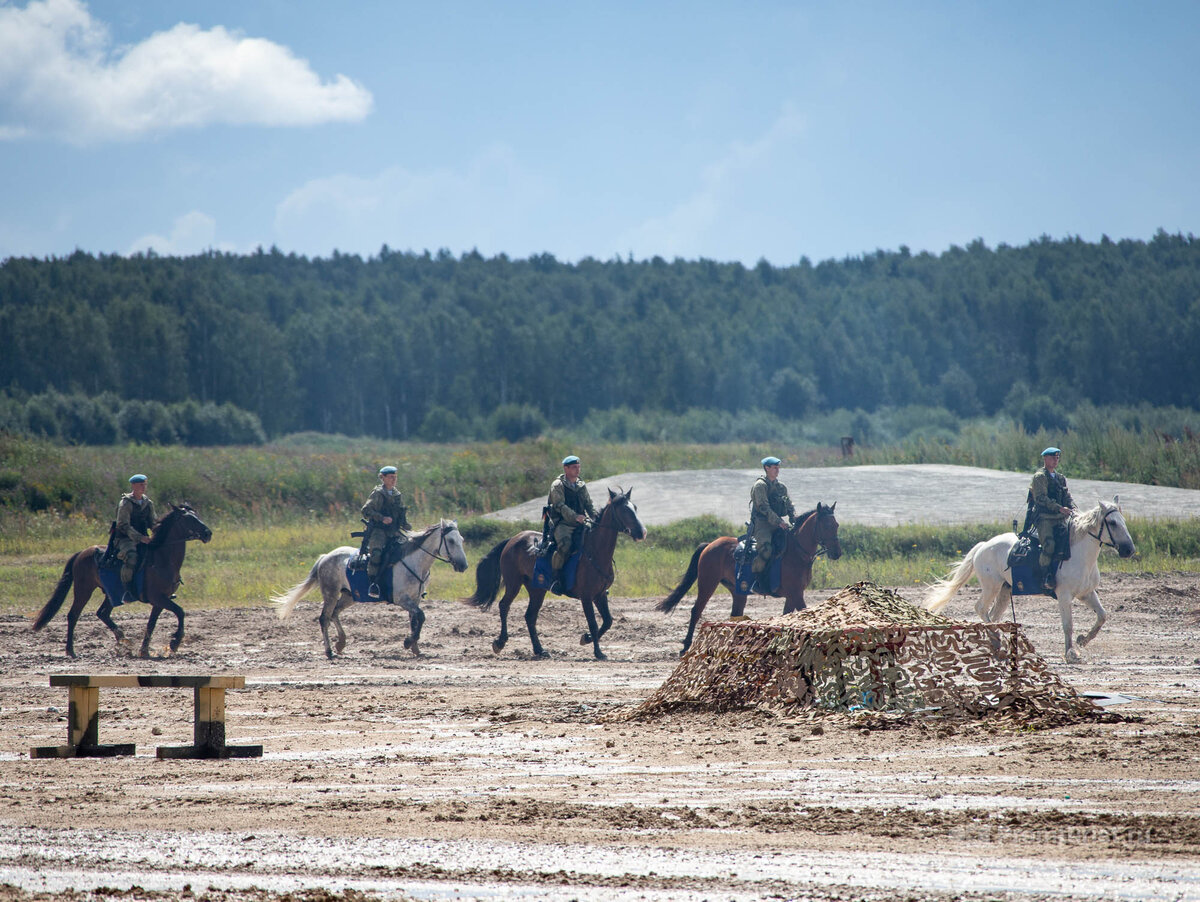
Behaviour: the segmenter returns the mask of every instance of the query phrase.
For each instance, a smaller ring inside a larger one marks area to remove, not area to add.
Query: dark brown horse
[[[599,513],[595,523],[587,527],[582,542],[582,551],[572,595],[581,601],[589,629],[581,638],[580,644],[593,643],[595,659],[606,659],[600,648],[599,640],[612,624],[607,592],[614,579],[613,560],[618,534],[624,532],[636,540],[644,539],[646,532],[630,499],[631,491],[615,492],[609,489],[609,501]],[[532,580],[537,556],[536,549],[540,535],[537,531],[525,531],[499,542],[477,566],[477,589],[471,597],[462,599],[464,603],[486,610],[492,605],[503,582],[504,592],[499,604],[501,633],[491,646],[499,654],[508,640],[507,617],[511,603],[524,585],[529,597],[525,618],[536,658],[548,657],[538,638],[536,622],[546,591]],[[603,622],[598,629],[595,612],[598,607]]]
[[[213,533],[188,504],[176,505],[155,524],[151,541],[146,544],[142,600],[152,605],[140,652],[141,658],[149,657],[150,640],[160,614],[165,609],[177,615],[178,625],[169,645],[170,652],[176,651],[184,635],[184,611],[173,599],[173,594],[180,583],[180,573],[188,540],[199,539],[207,544]],[[71,556],[50,599],[37,616],[33,626],[34,631],[39,631],[54,617],[74,583],[74,601],[69,611],[66,650],[69,657],[76,657],[73,641],[76,624],[83,609],[97,588],[102,588],[97,567],[97,552],[104,552],[103,546],[91,546]],[[96,615],[113,631],[118,642],[126,642],[124,633],[111,617],[113,601],[106,595]]]
[[[804,592],[811,582],[813,561],[823,551],[832,559],[838,559],[841,555],[837,521],[833,511],[837,504],[828,506],[818,503],[817,508],[796,518],[796,524],[787,532],[787,542],[782,554],[780,581],[781,594],[785,597],[784,614],[805,609]],[[731,616],[742,616],[748,595],[737,592],[734,553],[738,539],[725,536],[697,546],[683,579],[670,595],[656,606],[657,610],[668,613],[674,610],[692,585],[699,579],[697,593],[681,655],[687,652],[692,642],[695,629],[707,604],[719,584],[731,591],[733,601]]]

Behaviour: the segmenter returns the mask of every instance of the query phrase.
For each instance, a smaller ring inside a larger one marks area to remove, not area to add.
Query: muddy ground
[[[634,723],[607,719],[657,688],[676,665],[687,611],[668,617],[653,612],[653,599],[618,598],[603,663],[578,644],[584,619],[574,601],[549,601],[539,624],[550,660],[532,660],[519,603],[508,648],[492,653],[499,618],[447,600],[430,600],[420,660],[401,648],[408,622],[396,608],[360,605],[344,616],[350,640],[341,659],[326,661],[310,600],[282,623],[269,608],[192,613],[184,646],[170,660],[132,660],[89,612],[77,635],[78,661],[65,660],[63,615],[38,635],[21,616],[1,619],[0,736],[0,901],[93,890],[91,897],[250,899],[360,897],[435,899],[859,899],[1200,898],[1200,575],[1141,577],[1106,574],[1100,590],[1112,616],[1079,665],[1063,665],[1057,610],[1048,598],[1018,599],[1018,615],[1035,645],[1076,689],[1118,693],[1131,700],[1105,708],[1124,719],[1035,731],[987,722],[946,722],[931,714],[881,730],[846,715],[816,718],[694,712]],[[66,740],[66,690],[49,688],[48,674],[65,673],[243,673],[247,688],[227,693],[228,741],[264,745],[263,758],[216,761],[157,760],[156,746],[187,744],[191,737],[191,691],[170,689],[101,690],[101,742],[136,742],[137,756],[117,759],[30,760],[29,749]],[[976,588],[958,595],[946,613],[971,620]],[[119,610],[118,618],[134,636],[146,619],[141,606]],[[748,614],[778,614],[779,602],[753,597]],[[728,614],[728,596],[717,595],[709,615]],[[915,602],[919,589],[898,590]]]

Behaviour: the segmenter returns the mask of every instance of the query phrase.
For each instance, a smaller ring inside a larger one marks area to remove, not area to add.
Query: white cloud
[[[762,135],[750,143],[734,142],[722,156],[705,167],[698,176],[698,186],[695,192],[662,215],[650,218],[627,230],[617,238],[613,246],[619,252],[631,251],[635,256],[692,257],[710,255],[723,256],[719,249],[709,247],[717,241],[727,239],[725,227],[730,216],[748,206],[746,193],[751,190],[757,195],[770,188],[763,185],[763,176],[778,166],[778,157],[793,145],[805,126],[804,116],[788,104]]]
[[[316,254],[326,254],[335,249],[346,252],[375,253],[384,243],[397,250],[476,249],[485,254],[512,252],[514,235],[528,234],[528,226],[543,208],[549,190],[540,178],[521,169],[509,147],[496,145],[481,152],[461,170],[445,168],[421,172],[393,165],[373,176],[339,174],[312,180],[292,191],[276,208],[275,233],[278,244]]]
[[[141,237],[132,242],[128,251],[130,255],[151,250],[162,256],[182,256],[193,255],[211,249],[226,251],[233,251],[234,247],[227,245],[218,246],[215,242],[216,230],[216,222],[214,218],[200,211],[192,211],[174,220],[170,236],[150,234]]]
[[[22,9],[0,5],[0,141],[32,135],[48,135],[79,144],[133,138],[175,129],[220,124],[282,126],[310,125],[333,121],[359,121],[369,114],[373,101],[370,92],[341,73],[326,83],[287,48],[267,40],[242,36],[218,26],[207,31],[184,22],[128,47],[114,48],[106,27],[92,17],[81,0],[35,0]]]

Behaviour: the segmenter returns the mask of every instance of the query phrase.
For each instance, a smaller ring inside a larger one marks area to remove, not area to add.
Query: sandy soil
[[[687,611],[666,617],[652,611],[653,599],[618,598],[604,663],[578,644],[584,616],[569,599],[549,602],[539,623],[550,660],[531,660],[519,603],[508,648],[492,654],[498,615],[431,599],[420,660],[401,649],[408,620],[395,608],[359,605],[345,616],[350,644],[334,663],[323,656],[314,602],[303,602],[286,622],[267,609],[194,613],[183,648],[171,660],[136,660],[114,645],[90,608],[77,636],[78,662],[64,659],[62,616],[37,635],[20,616],[0,620],[4,651],[0,691],[0,901],[89,890],[96,897],[249,899],[361,897],[440,899],[793,899],[1200,898],[1200,576],[1174,573],[1147,578],[1108,574],[1100,590],[1112,616],[1080,665],[1062,665],[1058,612],[1047,598],[1019,599],[1018,613],[1035,645],[1076,688],[1123,694],[1133,700],[1107,708],[1125,720],[1031,731],[985,723],[946,723],[933,716],[879,730],[846,716],[778,718],[757,713],[676,715],[644,723],[607,719],[659,686],[676,665]],[[244,673],[247,687],[227,693],[228,741],[265,745],[261,760],[157,761],[154,747],[191,741],[191,692],[165,689],[101,690],[101,742],[136,742],[135,758],[31,761],[28,749],[66,740],[66,690],[48,687],[49,673]],[[948,614],[970,620],[975,588],[954,600]],[[780,611],[777,601],[753,597],[748,614],[765,618]],[[136,606],[117,615],[136,638],[146,610]],[[728,614],[727,596],[717,595],[709,615]]]

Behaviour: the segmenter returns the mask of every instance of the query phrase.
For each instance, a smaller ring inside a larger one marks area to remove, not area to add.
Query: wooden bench
[[[244,676],[152,675],[50,675],[50,686],[68,687],[69,699],[68,726],[68,744],[64,746],[35,747],[31,749],[30,758],[69,757],[104,757],[135,754],[135,744],[99,744],[99,688],[192,688],[194,692],[194,741],[191,746],[157,747],[157,758],[203,758],[262,757],[263,745],[228,746],[225,742],[225,689],[245,688]]]

